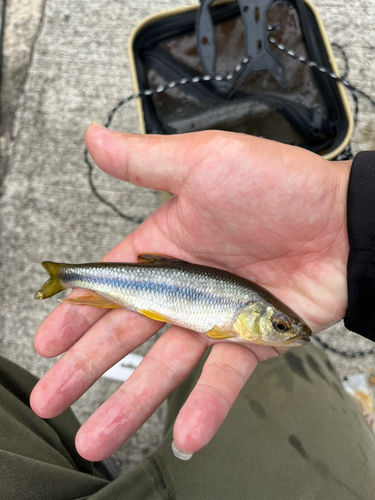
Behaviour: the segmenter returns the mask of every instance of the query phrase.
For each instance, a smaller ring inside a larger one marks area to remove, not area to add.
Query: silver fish
[[[43,261],[42,266],[49,272],[50,278],[35,295],[37,300],[45,299],[67,288],[81,288],[89,290],[78,297],[64,299],[63,302],[109,308],[123,307],[154,319],[187,328],[216,340],[225,340],[274,346],[299,346],[308,343],[312,334],[308,325],[287,306],[262,287],[243,278],[219,269],[198,265],[156,254],[141,254],[138,263],[100,263],[78,264],[59,264]]]

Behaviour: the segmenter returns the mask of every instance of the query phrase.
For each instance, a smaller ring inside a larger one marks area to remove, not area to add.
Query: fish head
[[[281,303],[277,306],[262,300],[260,300],[244,307],[237,315],[233,325],[235,330],[242,339],[249,342],[264,345],[283,347],[291,347],[304,345],[308,343],[312,334],[310,327],[288,307]]]

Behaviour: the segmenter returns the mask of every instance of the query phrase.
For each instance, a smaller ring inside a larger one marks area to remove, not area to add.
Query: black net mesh
[[[310,129],[314,109],[319,109],[323,123],[333,119],[316,81],[316,71],[285,54],[269,42],[268,47],[285,68],[286,78],[286,87],[282,88],[266,70],[253,72],[241,85],[233,96],[229,97],[220,92],[210,83],[189,84],[152,95],[147,98],[154,108],[154,115],[160,123],[164,133],[173,134],[209,129],[228,130],[269,138],[286,143],[304,146],[319,143],[327,145],[327,135],[323,128],[316,133]],[[199,57],[197,48],[194,21],[189,28],[185,29],[179,34],[168,37],[167,28],[164,37],[152,46],[150,42],[142,52],[146,87],[154,88],[182,78],[206,74]],[[244,57],[244,32],[242,19],[238,11],[214,23],[216,53],[215,68],[217,74],[224,75],[231,73]],[[275,40],[307,60],[309,56],[299,14],[294,3],[286,0],[278,0],[271,5],[267,12],[267,24],[275,27],[270,33]]]
[[[253,99],[247,101],[238,100],[221,103],[211,103],[206,99],[197,97],[187,92],[185,86],[171,89],[166,92],[155,95],[153,99],[157,111],[166,128],[166,132],[170,134],[183,133],[210,129],[234,131],[267,138],[271,136],[275,140],[292,144],[301,144],[303,140],[296,130],[283,116],[268,105]],[[155,86],[164,85],[169,82],[152,70],[148,70],[148,76]]]

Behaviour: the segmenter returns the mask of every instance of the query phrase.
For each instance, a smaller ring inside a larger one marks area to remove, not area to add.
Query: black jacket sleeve
[[[348,309],[344,321],[346,328],[375,342],[375,152],[361,152],[354,158],[349,179],[347,206],[347,223],[349,244],[350,248],[347,267],[348,299]]]

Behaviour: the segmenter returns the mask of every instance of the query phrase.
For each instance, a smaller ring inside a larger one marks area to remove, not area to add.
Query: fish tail
[[[40,264],[49,273],[50,277],[42,286],[38,292],[34,296],[36,300],[40,300],[45,299],[54,295],[67,288],[60,282],[59,273],[61,268],[63,264],[45,261]]]

